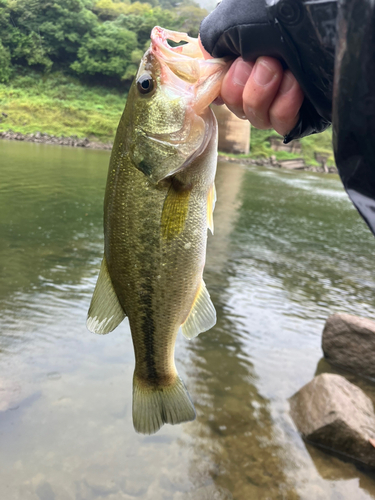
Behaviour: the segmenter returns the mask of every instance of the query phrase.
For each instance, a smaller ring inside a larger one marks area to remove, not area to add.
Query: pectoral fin
[[[94,333],[105,334],[110,332],[116,328],[126,316],[125,312],[119,302],[110,277],[105,257],[103,257],[101,268],[88,313],[86,325],[89,330]]]
[[[214,211],[216,200],[216,193],[215,184],[213,183],[209,191],[207,199],[207,223],[212,235],[214,232],[213,211]]]
[[[164,203],[161,221],[161,228],[163,239],[170,240],[179,235],[184,230],[189,208],[189,201],[191,193],[189,189],[182,189],[178,190],[172,185],[169,190]]]
[[[191,310],[185,322],[181,325],[182,333],[186,338],[191,339],[195,337],[200,333],[208,330],[216,324],[216,312],[209,295],[203,280],[202,280],[200,288],[197,293],[196,297]]]

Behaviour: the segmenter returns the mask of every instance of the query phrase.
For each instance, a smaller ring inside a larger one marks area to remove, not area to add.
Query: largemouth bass
[[[153,434],[165,423],[175,424],[195,419],[195,409],[184,385],[177,372],[174,361],[175,342],[179,327],[189,340],[216,323],[216,313],[202,278],[206,251],[207,228],[213,229],[212,213],[215,201],[214,181],[217,159],[217,124],[209,105],[217,96],[228,65],[227,61],[216,59],[204,60],[197,40],[180,33],[169,31],[156,27],[151,34],[151,44],[144,56],[128,96],[127,103],[118,128],[110,161],[104,205],[104,223],[105,245],[102,265],[88,314],[87,327],[93,332],[104,334],[113,330],[127,315],[130,323],[136,362],[133,381],[133,424],[137,432]],[[187,43],[174,47],[169,46],[168,40]]]

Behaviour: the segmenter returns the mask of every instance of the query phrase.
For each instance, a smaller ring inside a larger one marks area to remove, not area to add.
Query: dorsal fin
[[[104,255],[99,275],[93,295],[88,313],[86,325],[89,330],[94,333],[105,334],[110,332],[116,328],[126,316],[125,312],[120,304],[115,291],[109,274],[105,256]]]
[[[191,310],[185,322],[181,325],[182,333],[186,338],[191,339],[198,335],[200,333],[210,329],[216,324],[216,312],[211,300],[203,280],[202,278],[201,284],[196,296]]]

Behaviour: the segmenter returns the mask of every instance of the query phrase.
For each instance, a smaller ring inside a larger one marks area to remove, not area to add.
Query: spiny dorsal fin
[[[94,333],[105,334],[110,332],[116,328],[126,316],[125,312],[120,304],[115,291],[109,274],[105,257],[103,259],[99,275],[93,295],[88,313],[86,325],[89,330]]]
[[[216,200],[216,193],[215,184],[213,183],[209,191],[207,199],[207,225],[213,235],[214,232],[213,211],[214,211]]]
[[[203,280],[202,280],[191,310],[185,322],[181,326],[183,335],[190,340],[195,337],[200,333],[206,331],[213,327],[216,323],[216,312],[209,295]]]

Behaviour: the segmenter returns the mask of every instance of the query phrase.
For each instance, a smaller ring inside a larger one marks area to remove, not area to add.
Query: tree
[[[6,83],[9,79],[11,72],[10,59],[11,61],[10,56],[9,50],[4,47],[0,41],[0,83]]]
[[[135,34],[112,22],[107,21],[102,24],[97,26],[91,33],[84,36],[81,47],[78,51],[78,55],[77,59],[70,67],[79,74],[99,75],[103,75],[117,79],[119,81],[125,74],[128,66],[132,64],[132,52],[138,49],[137,39]]]
[[[150,43],[150,33],[154,26],[158,25],[168,29],[172,29],[174,30],[178,29],[179,21],[173,12],[163,10],[159,7],[155,8],[149,8],[142,15],[138,14],[121,15],[113,22],[115,24],[135,33],[136,33],[139,48],[144,51],[146,46]]]
[[[208,14],[207,10],[200,8],[194,1],[190,4],[185,5],[183,4],[176,8],[180,23],[180,29],[185,32],[187,32],[190,36],[197,37],[199,32],[200,23]]]
[[[35,59],[40,63],[45,57],[44,66],[47,58],[53,61],[73,61],[80,46],[81,41],[84,35],[94,28],[97,23],[97,18],[91,10],[92,0],[9,0],[7,4],[8,16],[11,22],[8,26],[9,36],[8,40],[11,56],[19,59],[22,53],[29,64],[34,64],[30,53],[35,50],[40,54]],[[25,48],[29,44],[29,51]]]
[[[127,14],[127,8],[130,4],[130,0],[121,2],[115,2],[112,0],[100,0],[95,3],[93,7],[93,11],[97,14],[100,19],[107,20],[112,20],[116,19],[119,15],[123,14]]]

